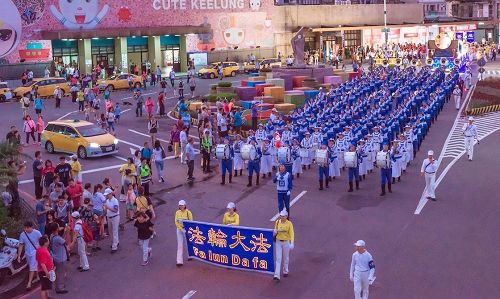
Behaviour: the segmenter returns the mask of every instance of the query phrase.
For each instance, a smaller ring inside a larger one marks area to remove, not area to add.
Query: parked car
[[[13,96],[12,92],[8,86],[7,82],[0,82],[0,102],[3,102],[11,100],[13,97]]]
[[[33,88],[37,88],[39,96],[44,97],[52,97],[57,86],[61,88],[63,95],[70,95],[70,87],[68,83],[64,78],[53,77],[51,78],[36,78],[22,86],[15,88],[13,92],[15,98],[20,98],[28,94],[32,91]]]

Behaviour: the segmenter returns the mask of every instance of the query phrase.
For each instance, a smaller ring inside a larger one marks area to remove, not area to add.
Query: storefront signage
[[[466,41],[470,43],[473,43],[475,40],[475,32],[473,31],[468,31],[466,34]]]
[[[468,24],[466,25],[457,25],[456,27],[456,31],[464,31],[473,30],[477,29],[477,25],[475,24]]]
[[[245,5],[244,0],[152,0],[152,5],[155,10],[185,10],[189,9],[196,10],[209,10],[244,9]],[[260,7],[260,0],[250,0],[250,6],[252,9],[252,4],[255,6]]]
[[[263,272],[271,274],[274,273],[274,255],[273,230],[269,229],[252,228],[236,226],[230,226],[193,221],[183,221],[186,232],[187,247],[189,257],[214,265],[230,268]]]
[[[408,38],[417,37],[420,35],[416,32],[412,33],[404,33],[404,38]]]

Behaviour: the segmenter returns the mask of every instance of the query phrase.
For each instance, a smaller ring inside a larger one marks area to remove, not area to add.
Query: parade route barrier
[[[466,111],[466,115],[478,115],[487,113],[492,112],[500,111],[500,105],[491,105],[487,106],[478,108],[473,108],[469,110]]]
[[[189,221],[185,220],[183,223],[185,231],[188,255],[191,258],[216,266],[235,269],[260,272],[270,274],[274,274],[274,254],[273,229],[266,229],[237,226],[231,226],[194,221]]]

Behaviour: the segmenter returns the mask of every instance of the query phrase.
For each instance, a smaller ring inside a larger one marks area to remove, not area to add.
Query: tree
[[[0,188],[2,192],[6,191],[10,193],[12,197],[12,202],[10,209],[9,216],[13,217],[17,219],[20,215],[20,200],[18,190],[18,176],[24,173],[26,166],[26,161],[20,162],[20,157],[26,157],[32,159],[27,155],[22,152],[22,146],[8,142],[2,142],[0,145]]]

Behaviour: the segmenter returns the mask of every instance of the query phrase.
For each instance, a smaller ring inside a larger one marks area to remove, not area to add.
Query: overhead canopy
[[[51,40],[60,39],[79,39],[102,38],[110,38],[136,36],[150,36],[173,35],[196,34],[210,33],[210,28],[205,26],[174,26],[170,27],[155,27],[133,28],[108,28],[89,30],[72,30],[50,31],[42,30],[41,35],[43,39]]]

